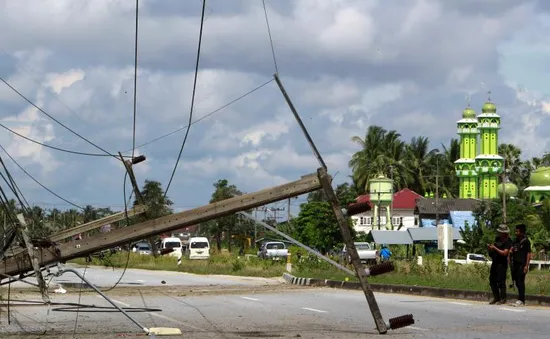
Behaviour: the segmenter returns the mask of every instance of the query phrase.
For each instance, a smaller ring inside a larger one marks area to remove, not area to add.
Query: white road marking
[[[429,331],[429,329],[422,328],[413,326],[408,326],[404,328],[409,328],[414,330],[425,331]]]
[[[157,313],[151,312],[146,312],[149,314],[158,318],[164,319],[186,327],[201,331],[204,331],[204,329],[196,327],[192,325],[185,323],[179,321],[170,317],[165,316]],[[131,307],[131,305],[111,298],[112,301],[125,307]],[[96,296],[104,300],[104,298],[98,295]]]
[[[464,306],[468,306],[471,304],[459,302],[450,302],[448,303],[458,305]]]
[[[327,311],[311,308],[304,307],[301,309],[305,310],[321,313],[328,313],[328,311]]]
[[[156,313],[150,312],[149,314],[153,316],[167,320],[173,322],[182,326],[190,328],[201,331],[205,331],[204,329],[185,323],[179,321],[170,317],[166,316]]]
[[[520,313],[527,312],[524,310],[518,309],[508,308],[503,307],[499,308],[499,309],[512,312],[516,312]]]
[[[240,297],[243,299],[254,301],[259,301],[259,299],[248,297]]]

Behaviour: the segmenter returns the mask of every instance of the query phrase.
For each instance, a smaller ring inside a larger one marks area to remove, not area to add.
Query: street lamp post
[[[436,152],[436,186],[435,199],[436,219],[436,228],[439,224],[439,176],[439,152]]]

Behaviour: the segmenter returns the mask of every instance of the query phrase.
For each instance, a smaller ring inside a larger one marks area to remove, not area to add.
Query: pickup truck
[[[288,250],[283,242],[264,242],[261,246],[258,252],[258,257],[265,259],[279,260],[283,258],[286,259],[288,255]]]
[[[493,263],[489,260],[483,255],[482,254],[468,253],[466,257],[466,259],[449,259],[449,262],[454,262],[458,264],[473,264],[473,263],[490,265]]]
[[[365,264],[375,264],[377,260],[378,255],[378,251],[372,248],[370,244],[366,242],[355,242],[354,244],[358,253],[361,263]],[[351,263],[351,257],[347,252],[345,244],[342,253],[344,259],[349,263]]]

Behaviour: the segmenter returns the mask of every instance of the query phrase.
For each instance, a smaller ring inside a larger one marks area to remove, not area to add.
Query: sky
[[[323,156],[335,183],[349,181],[348,160],[360,148],[350,140],[355,135],[364,137],[369,124],[399,131],[405,140],[421,135],[429,138],[434,149],[456,137],[456,122],[469,101],[477,112],[490,95],[502,118],[501,142],[512,143],[522,148],[524,157],[539,156],[550,149],[550,102],[549,64],[550,50],[550,1],[524,0],[446,1],[442,0],[265,0],[279,77]],[[10,33],[0,35],[0,77],[52,118],[37,109],[0,81],[0,123],[22,135],[48,145],[79,152],[99,154],[131,154],[133,143],[135,0],[0,0],[0,31]],[[168,195],[177,211],[207,204],[217,180],[226,179],[244,192],[252,192],[297,179],[316,170],[319,166],[274,80],[225,108],[221,108],[272,79],[276,71],[262,0],[207,0],[193,120],[204,118],[192,126]],[[141,0],[139,7],[138,64],[136,116],[136,154],[144,154],[148,159],[134,167],[138,182],[157,180],[166,188],[180,148],[190,112],[202,0]],[[76,155],[37,145],[0,127],[0,143],[28,174],[59,196],[79,206],[123,208],[123,165],[113,157]],[[46,208],[66,209],[72,207],[37,184],[0,150],[0,154],[29,203]],[[295,215],[304,196],[290,201]],[[165,138],[148,142],[179,129]],[[274,207],[285,208],[284,201]]]

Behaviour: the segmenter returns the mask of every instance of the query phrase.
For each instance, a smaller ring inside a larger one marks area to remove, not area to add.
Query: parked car
[[[177,237],[170,237],[162,239],[160,246],[159,253],[160,251],[173,249],[171,250],[174,250],[167,255],[175,257],[179,258],[183,254],[182,250],[183,246],[181,239]]]
[[[260,247],[258,253],[258,257],[265,259],[270,259],[275,260],[286,259],[288,256],[288,250],[283,242],[264,242]]]
[[[468,253],[466,257],[466,259],[449,259],[449,262],[454,262],[458,264],[472,264],[476,263],[477,264],[483,264],[490,265],[493,263],[483,255],[481,254],[472,253]]]
[[[150,244],[146,242],[139,242],[134,245],[132,249],[133,252],[136,253],[144,255],[148,255],[152,254],[152,250]]]
[[[366,242],[355,242],[354,244],[362,264],[376,264],[378,256],[378,251],[372,248],[370,244]],[[351,263],[351,258],[347,250],[345,244],[342,253],[342,257],[347,263]]]
[[[189,246],[186,251],[186,253],[189,259],[210,259],[210,245],[207,237],[191,237],[189,240]]]

